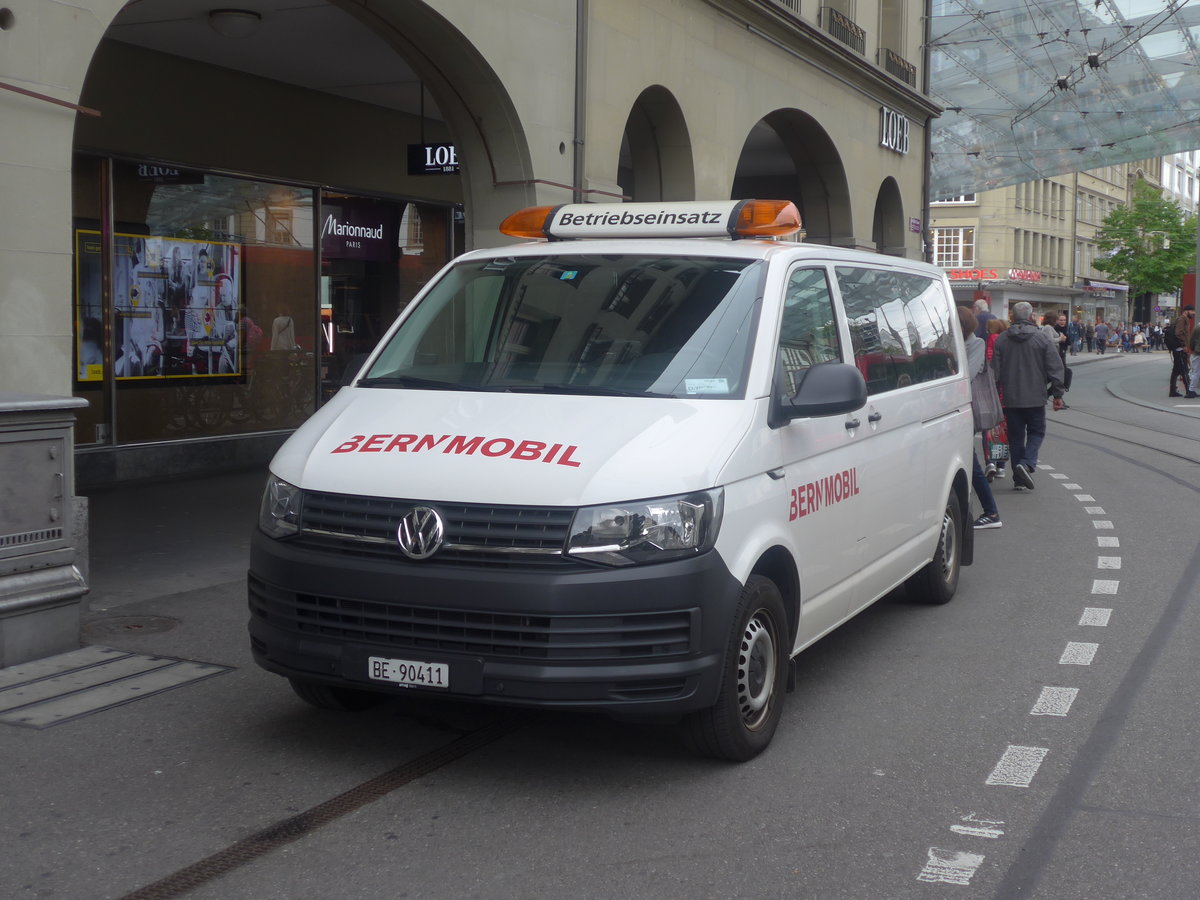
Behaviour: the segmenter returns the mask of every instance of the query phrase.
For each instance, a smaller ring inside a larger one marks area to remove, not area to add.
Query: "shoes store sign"
[[[880,107],[880,145],[902,155],[906,155],[909,151],[910,141],[910,122],[908,118],[900,113],[887,107]]]
[[[998,270],[994,269],[946,269],[947,277],[952,281],[993,281],[998,280],[1000,276]],[[1042,273],[1038,271],[1012,268],[1008,270],[1008,280],[1013,281],[1038,282],[1042,281]]]

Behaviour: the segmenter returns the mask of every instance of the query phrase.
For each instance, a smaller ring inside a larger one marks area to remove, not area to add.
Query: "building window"
[[[939,228],[933,230],[935,257],[935,264],[944,268],[967,268],[975,265],[975,238],[973,226],[963,228]]]
[[[931,205],[940,205],[972,203],[976,203],[976,195],[973,193],[940,198],[931,202]]]

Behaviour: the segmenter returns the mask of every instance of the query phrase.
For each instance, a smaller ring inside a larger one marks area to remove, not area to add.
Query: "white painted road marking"
[[[1063,486],[1067,489],[1077,491],[1082,489],[1082,486],[1076,483],[1065,483]]]
[[[1091,665],[1098,650],[1098,643],[1076,642],[1068,642],[1058,663],[1065,665]]]
[[[1058,480],[1067,480],[1069,476],[1062,474],[1056,473],[1051,475],[1051,478]]]
[[[1093,581],[1092,594],[1113,595],[1117,594],[1120,581],[1114,580],[1104,580],[1098,579]]]
[[[976,818],[974,812],[960,818],[962,822],[971,824],[950,826],[950,831],[970,836],[991,839],[996,839],[1003,836],[1004,832],[999,826],[1006,824],[1001,820],[990,820]]]
[[[1120,546],[1119,538],[1112,536],[1097,536],[1097,544],[1099,547],[1114,548]]]
[[[1097,568],[1106,569],[1122,569],[1122,557],[1100,556],[1097,560]]]
[[[1094,528],[1100,530],[1110,530],[1114,528],[1113,522],[1110,520],[1092,520]]]
[[[1108,625],[1112,613],[1112,609],[1102,608],[1095,608],[1087,607],[1084,611],[1079,622],[1080,626],[1095,626],[1104,627]]]
[[[1038,699],[1030,712],[1031,715],[1046,716],[1066,716],[1079,691],[1077,688],[1052,687],[1043,687]]]
[[[1089,494],[1076,494],[1075,499],[1082,502],[1094,502],[1095,500],[1094,496]]]
[[[987,778],[985,784],[1018,787],[1028,787],[1048,752],[1049,748],[1041,748],[1010,745]]]
[[[917,880],[923,882],[967,885],[985,858],[981,855],[929,847],[927,863],[918,875]]]
[[[1104,515],[1105,512],[1104,508],[1097,506],[1088,506],[1084,508],[1085,512],[1090,515]]]

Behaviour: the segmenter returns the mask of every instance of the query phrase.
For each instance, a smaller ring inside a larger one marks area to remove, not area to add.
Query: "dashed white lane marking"
[[[1097,579],[1093,581],[1091,593],[1095,595],[1099,594],[1104,595],[1113,595],[1117,594],[1120,582],[1115,580],[1107,580]]]
[[[1056,473],[1049,476],[1053,479],[1058,480],[1067,480],[1069,476],[1064,474]]]
[[[1097,568],[1104,569],[1122,569],[1122,557],[1106,556],[1101,556],[1097,558]]]
[[[1113,610],[1108,608],[1098,608],[1086,607],[1078,624],[1082,626],[1089,626],[1106,627],[1109,623]]]
[[[989,785],[1020,787],[1028,787],[1048,752],[1048,748],[1029,747],[1010,745],[1006,750],[988,777],[985,783]]]
[[[1097,506],[1088,506],[1084,508],[1085,513],[1092,515],[1104,515],[1105,512],[1104,508]]]
[[[1062,717],[1067,715],[1074,700],[1079,692],[1079,688],[1051,687],[1043,687],[1038,699],[1030,711],[1030,715],[1043,716],[1057,716]]]
[[[1076,483],[1066,483],[1062,486],[1069,490],[1077,491],[1082,489],[1082,486]]]
[[[990,820],[976,818],[973,812],[961,818],[962,822],[971,824],[950,826],[951,831],[968,836],[992,839],[997,839],[1003,836],[1004,832],[999,826],[1006,824],[1001,820]]]
[[[1097,536],[1097,545],[1100,547],[1115,548],[1120,546],[1119,538],[1112,536]]]
[[[982,855],[930,847],[926,864],[917,877],[918,882],[943,883],[959,885],[969,885],[972,877],[985,859]]]
[[[1091,665],[1098,650],[1098,643],[1078,642],[1068,642],[1059,661],[1060,665]]]
[[[1102,530],[1114,529],[1114,523],[1110,520],[1092,520],[1092,523],[1095,529]]]
[[[1095,499],[1093,495],[1087,494],[1076,494],[1075,499],[1082,502],[1094,502]]]

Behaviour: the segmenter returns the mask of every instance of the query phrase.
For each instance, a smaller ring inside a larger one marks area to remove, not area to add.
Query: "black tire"
[[[909,581],[910,593],[921,601],[936,605],[946,604],[954,597],[959,579],[963,541],[964,518],[958,496],[952,492],[944,508],[941,532],[933,559],[923,568],[912,576]]]
[[[344,711],[360,711],[378,705],[384,697],[378,693],[331,685],[294,678],[288,678],[289,682],[295,694],[310,705],[322,709]]]
[[[692,713],[683,723],[685,739],[692,750],[704,756],[740,762],[749,760],[761,753],[771,741],[781,717],[790,655],[786,612],[781,595],[775,583],[764,577],[752,575],[740,594],[725,658],[721,685],[716,703],[712,707]]]

